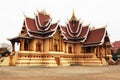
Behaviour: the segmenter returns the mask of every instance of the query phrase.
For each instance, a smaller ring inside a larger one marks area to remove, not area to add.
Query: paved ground
[[[116,65],[118,66],[101,66],[103,67],[99,66],[78,66],[62,67],[47,68],[43,67],[0,67],[0,80],[120,80],[120,65]]]

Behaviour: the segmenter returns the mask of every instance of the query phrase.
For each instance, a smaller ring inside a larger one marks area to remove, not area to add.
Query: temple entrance
[[[54,51],[60,51],[60,43],[59,39],[54,39]]]
[[[60,65],[60,57],[55,57],[55,60],[58,66]]]
[[[54,45],[54,50],[57,51],[57,45]]]
[[[41,51],[41,43],[39,42],[37,43],[36,44],[36,51]]]

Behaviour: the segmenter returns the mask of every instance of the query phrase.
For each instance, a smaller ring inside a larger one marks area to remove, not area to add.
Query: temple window
[[[68,48],[68,53],[72,53],[72,47],[70,45]]]
[[[41,51],[41,44],[42,43],[38,42],[36,44],[36,51]]]
[[[54,51],[59,51],[58,48],[59,44],[59,40],[55,39],[54,40]]]

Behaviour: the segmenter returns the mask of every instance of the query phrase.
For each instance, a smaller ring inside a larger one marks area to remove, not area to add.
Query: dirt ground
[[[62,67],[42,67],[38,66],[34,67],[18,67],[14,66],[8,67],[0,67],[0,80],[120,80],[120,65],[115,65],[117,66],[78,66]]]

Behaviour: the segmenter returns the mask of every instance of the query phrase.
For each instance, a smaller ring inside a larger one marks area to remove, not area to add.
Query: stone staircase
[[[0,66],[9,66],[10,59],[9,56],[8,57],[4,57],[0,59]]]
[[[67,62],[69,62],[70,65],[102,65],[100,59],[97,58],[94,53],[91,53],[87,54],[79,54],[75,55],[77,54],[69,55],[65,55],[65,58]]]

